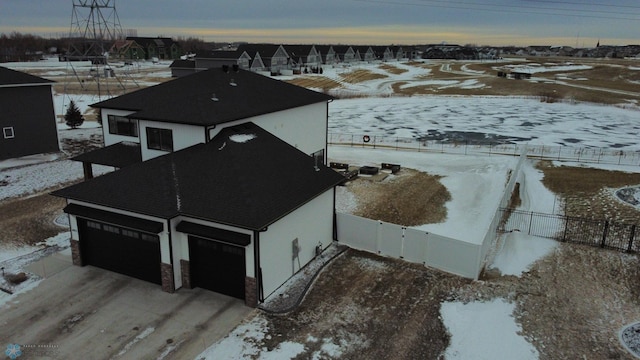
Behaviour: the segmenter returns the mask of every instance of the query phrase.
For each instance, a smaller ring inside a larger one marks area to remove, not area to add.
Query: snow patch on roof
[[[257,137],[256,136],[255,134],[235,134],[237,135],[233,135],[229,136],[229,139],[234,142],[239,143],[245,143]]]

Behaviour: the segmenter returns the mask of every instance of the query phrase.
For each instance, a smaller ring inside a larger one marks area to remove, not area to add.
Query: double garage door
[[[80,248],[82,259],[84,264],[98,267],[161,285],[161,258],[159,236],[148,233],[94,220],[78,218],[78,226],[80,234]],[[189,235],[189,250],[191,285],[241,299],[245,299],[245,247],[231,244],[212,239]]]
[[[80,251],[84,265],[91,265],[161,285],[160,264],[161,260],[159,239],[157,235],[147,233],[92,220],[78,218],[78,224],[80,239]]]

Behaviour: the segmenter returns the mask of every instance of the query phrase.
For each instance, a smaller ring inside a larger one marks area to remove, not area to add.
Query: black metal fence
[[[565,242],[577,243],[628,252],[640,252],[640,229],[636,230],[637,225],[607,220],[598,220],[517,210],[506,208],[502,208],[504,222],[499,225],[499,232],[519,231],[529,235],[553,239]]]
[[[340,133],[328,133],[328,144],[333,145],[372,149],[380,149],[470,155],[503,155],[518,156],[524,152],[529,158],[579,162],[584,163],[602,163],[624,165],[640,166],[640,151],[609,148],[574,147],[561,145],[541,145],[519,144],[506,141],[500,142],[482,141],[473,139],[460,141],[448,140],[428,140],[412,138],[380,135],[363,135]]]

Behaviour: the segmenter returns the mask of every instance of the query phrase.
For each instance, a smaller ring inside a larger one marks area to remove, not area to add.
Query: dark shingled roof
[[[0,86],[7,85],[14,85],[37,84],[50,84],[55,82],[53,81],[36,76],[3,67],[0,66]]]
[[[167,219],[182,215],[257,231],[263,229],[343,181],[343,176],[321,164],[316,168],[313,158],[252,123],[247,123],[222,130],[210,143],[196,145],[186,149],[150,160],[53,192],[55,196]]]
[[[210,69],[172,80],[158,85],[93,104],[92,107],[134,111],[130,118],[204,126],[210,126],[312,104],[332,100],[331,96],[320,93],[241,69],[235,72],[231,66],[226,72],[221,68]],[[212,100],[214,93],[217,101]]]
[[[138,163],[142,162],[142,160],[140,144],[131,142],[121,142],[106,147],[90,151],[74,157],[71,160],[116,167],[117,168],[123,168]]]

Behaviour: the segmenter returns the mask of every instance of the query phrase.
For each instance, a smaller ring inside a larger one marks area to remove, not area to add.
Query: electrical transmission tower
[[[65,93],[78,91],[82,93],[92,95],[100,100],[102,96],[110,97],[122,94],[126,91],[125,83],[120,75],[128,76],[128,70],[120,74],[109,64],[109,51],[117,41],[125,41],[119,18],[116,11],[115,0],[72,0],[73,7],[69,37],[69,45],[65,57],[68,64],[68,77],[69,81],[65,81]],[[89,69],[80,65],[89,61],[91,65]],[[137,86],[136,82],[132,81]]]

